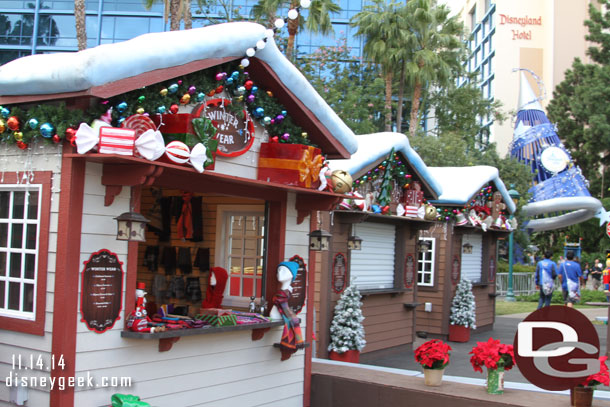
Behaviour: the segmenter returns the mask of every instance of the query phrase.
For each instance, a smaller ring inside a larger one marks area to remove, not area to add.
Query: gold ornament
[[[140,114],[144,114],[145,113],[145,109],[141,107],[137,109],[136,112],[136,113]]]
[[[166,96],[168,93],[168,89],[165,88],[160,91],[161,96]]]
[[[432,205],[429,204],[425,205],[425,214],[424,219],[427,220],[436,220],[437,216],[437,211],[435,207]]]
[[[352,183],[353,181],[351,175],[347,172],[343,170],[336,170],[332,172],[330,181],[333,187],[333,191],[337,193],[342,193],[344,194],[351,191],[352,187]]]
[[[301,137],[307,139],[308,137],[308,136],[307,132],[302,132]]]
[[[21,132],[15,132],[14,135],[14,139],[17,141],[22,141],[23,139],[23,133]]]
[[[3,133],[6,129],[6,124],[1,118],[0,120],[0,133]]]
[[[187,93],[182,96],[180,100],[180,103],[185,105],[189,103],[191,98],[190,94]]]
[[[273,93],[270,91],[268,91],[266,92],[269,97],[273,97]]]

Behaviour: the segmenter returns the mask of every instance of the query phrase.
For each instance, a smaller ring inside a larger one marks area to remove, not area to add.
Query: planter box
[[[449,335],[448,340],[454,342],[468,342],[470,338],[470,329],[463,326],[457,325],[449,325]]]
[[[262,181],[278,183],[308,188],[316,188],[321,184],[318,177],[323,163],[323,159],[320,148],[299,144],[269,143],[261,143],[257,179]]]
[[[343,353],[339,353],[332,351],[329,352],[329,359],[333,360],[338,361],[353,363],[359,363],[359,358],[360,352],[356,350],[350,350]]]

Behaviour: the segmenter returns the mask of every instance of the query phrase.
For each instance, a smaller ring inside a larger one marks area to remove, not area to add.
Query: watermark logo
[[[564,390],[574,387],[589,376],[599,371],[599,337],[595,328],[586,316],[575,309],[562,306],[551,306],[542,308],[532,313],[520,323],[514,341],[514,347],[516,363],[521,372],[532,384],[547,390]]]

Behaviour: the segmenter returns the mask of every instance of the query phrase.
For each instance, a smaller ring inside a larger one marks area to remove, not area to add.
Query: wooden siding
[[[299,351],[288,361],[280,362],[280,353],[272,344],[279,341],[283,329],[277,328],[265,334],[262,340],[252,342],[249,333],[237,332],[213,335],[183,337],[167,352],[158,353],[158,341],[120,338],[126,316],[134,305],[124,304],[125,313],[113,328],[101,335],[87,329],[84,323],[79,323],[77,338],[76,376],[86,376],[89,372],[97,381],[102,377],[131,377],[133,385],[120,391],[139,395],[152,405],[213,406],[276,404],[280,402],[289,406],[302,406],[303,387],[304,351]],[[129,189],[125,188],[110,207],[103,207],[103,188],[100,183],[101,165],[87,164],[86,193],[85,201],[92,204],[83,216],[100,216],[95,223],[83,222],[82,249],[82,261],[86,260],[93,251],[106,248],[117,253],[123,262],[126,258],[126,244],[115,240],[116,224],[107,220],[129,209]],[[307,220],[296,226],[295,195],[289,195],[286,241],[286,257],[298,254],[308,262]],[[215,226],[216,219],[214,205],[225,203],[252,203],[243,198],[208,196],[204,198],[204,239],[200,247],[210,247],[212,256],[210,264],[214,264]],[[104,389],[78,389],[75,393],[75,405],[107,405],[116,388]],[[139,266],[142,271],[143,253],[146,243],[139,246]],[[150,192],[143,192],[143,208],[151,202]],[[189,247],[193,242],[182,242]],[[149,290],[151,282],[146,280]],[[305,320],[302,312],[303,326]]]
[[[363,300],[363,304],[362,311],[365,318],[363,323],[365,332],[365,337],[367,344],[361,353],[366,353],[401,345],[409,344],[413,342],[413,311],[405,309],[404,303],[411,302],[412,297],[412,293],[402,293],[397,295],[385,294],[367,296]]]
[[[48,253],[44,254],[48,257],[47,268],[46,304],[44,331],[44,335],[40,336],[5,330],[0,337],[0,406],[15,406],[8,403],[10,390],[5,386],[5,380],[12,369],[11,360],[13,355],[29,359],[31,354],[36,358],[41,355],[46,364],[51,358],[51,335],[53,323],[53,296],[55,284],[55,276],[56,258],[60,184],[61,178],[61,151],[57,146],[44,144],[26,152],[13,145],[4,145],[0,151],[0,172],[17,172],[26,175],[23,171],[28,168],[34,171],[53,171],[51,195]],[[50,398],[48,389],[44,390],[28,389],[29,405],[41,406],[48,405]],[[49,373],[45,371],[30,371],[32,375],[49,377]],[[30,164],[26,164],[26,156],[31,158]]]

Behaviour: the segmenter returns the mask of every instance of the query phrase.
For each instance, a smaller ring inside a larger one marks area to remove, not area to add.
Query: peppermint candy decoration
[[[187,145],[182,142],[178,141],[171,141],[166,147],[165,153],[167,158],[172,162],[178,164],[183,164],[187,162],[190,158],[190,151]]]
[[[156,130],[156,127],[153,121],[147,116],[143,114],[134,114],[125,119],[121,124],[121,127],[124,128],[135,130],[136,138],[143,134],[146,130]]]

